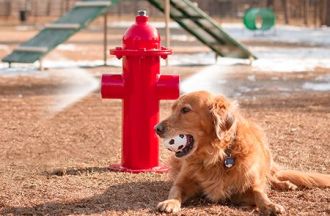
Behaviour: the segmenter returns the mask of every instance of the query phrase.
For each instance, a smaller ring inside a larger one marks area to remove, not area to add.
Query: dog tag
[[[229,156],[230,157],[226,157],[224,161],[224,164],[226,168],[231,168],[235,163],[235,159],[233,157]]]

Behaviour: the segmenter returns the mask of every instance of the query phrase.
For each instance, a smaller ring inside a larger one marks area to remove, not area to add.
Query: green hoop
[[[266,8],[251,8],[247,10],[246,10],[244,14],[243,21],[244,24],[247,29],[255,31],[255,30],[259,30],[266,31],[272,28],[275,24],[276,19],[275,14],[272,9]],[[261,17],[261,25],[259,25],[258,26],[257,19],[260,19]]]

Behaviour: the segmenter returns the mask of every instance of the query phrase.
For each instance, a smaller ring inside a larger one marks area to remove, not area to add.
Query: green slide
[[[94,19],[108,11],[110,6],[118,2],[118,0],[80,0],[74,5],[73,9],[53,23],[48,25],[34,37],[19,46],[9,55],[2,59],[3,62],[33,63],[41,58],[60,44],[64,42],[71,36],[87,26]],[[217,55],[225,57],[246,58],[256,58],[248,49],[231,37],[222,29],[220,25],[189,0],[170,0],[171,6],[170,14],[171,18],[177,22],[180,26],[193,35],[200,41],[214,51]],[[159,10],[164,11],[164,0],[147,0]]]
[[[70,11],[53,23],[45,26],[45,28],[39,32],[36,36],[22,44],[18,47],[10,54],[1,60],[4,62],[13,63],[11,62],[26,63],[32,63],[41,59],[45,55],[52,50],[58,45],[65,41],[74,34],[86,27],[92,21],[99,16],[107,12],[109,7],[113,4],[117,2],[117,0],[108,0],[104,1],[98,0],[79,0],[75,5],[71,11]]]
[[[249,59],[253,58],[256,59],[256,57],[244,46],[231,37],[217,22],[210,17],[204,12],[195,4],[188,0],[170,0],[171,7],[170,12],[170,17],[180,25],[184,29],[193,35],[201,42],[207,46],[214,51],[217,55],[225,57],[244,58]],[[161,11],[164,12],[164,0],[148,0],[149,2]]]

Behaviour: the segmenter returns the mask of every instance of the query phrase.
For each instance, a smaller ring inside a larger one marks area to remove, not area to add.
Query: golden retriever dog
[[[186,145],[173,155],[170,161],[171,169],[170,173],[173,179],[173,184],[169,193],[168,199],[158,204],[157,209],[162,212],[173,213],[180,211],[182,202],[198,194],[202,194],[210,200],[215,202],[228,200],[236,204],[253,205],[257,206],[261,215],[276,215],[284,212],[284,208],[280,205],[271,201],[266,194],[269,187],[280,190],[294,190],[300,187],[330,187],[330,175],[314,173],[305,173],[298,171],[282,170],[273,162],[266,138],[260,128],[246,119],[240,114],[237,103],[231,101],[223,96],[216,96],[204,91],[198,91],[181,96],[173,105],[171,115],[156,126],[155,130],[160,138],[167,139],[183,134],[188,137]]]

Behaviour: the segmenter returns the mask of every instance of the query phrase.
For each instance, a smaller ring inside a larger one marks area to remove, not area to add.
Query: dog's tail
[[[273,174],[281,181],[288,181],[298,186],[303,187],[311,188],[312,187],[330,187],[330,175],[326,174],[314,173],[307,173],[299,171],[289,170],[278,170]]]

